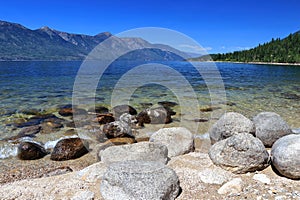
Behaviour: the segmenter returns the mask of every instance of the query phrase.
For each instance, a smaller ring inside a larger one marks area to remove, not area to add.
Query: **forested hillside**
[[[236,51],[232,53],[218,54],[211,54],[211,59],[215,61],[225,61],[248,62],[263,62],[286,63],[300,63],[300,30],[297,33],[291,34],[287,37],[283,39],[272,39],[269,43],[260,44],[256,47],[248,50]],[[209,57],[206,55],[192,60],[208,60]]]

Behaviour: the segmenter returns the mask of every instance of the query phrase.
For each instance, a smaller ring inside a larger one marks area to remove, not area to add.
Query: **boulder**
[[[269,164],[269,155],[264,146],[262,142],[257,138],[250,134],[246,133],[239,133],[241,134],[236,134],[224,140],[222,140],[216,143],[210,148],[209,155],[214,164],[232,172],[237,173],[244,173],[259,170],[266,168]]]
[[[287,123],[277,114],[273,112],[262,112],[253,118],[253,121],[255,125],[256,129],[256,137],[257,137],[263,142],[266,147],[271,147],[276,140],[284,136],[292,133],[292,131]]]
[[[141,142],[139,143],[126,145],[116,146],[112,146],[107,148],[102,151],[99,152],[99,156],[102,162],[106,163],[110,163],[122,161],[132,160],[149,161],[153,161],[160,162],[166,164],[168,159],[167,157],[168,153],[168,151],[167,147],[161,144],[159,144],[148,142]]]
[[[163,164],[159,162],[145,161],[128,161],[124,162],[120,162],[111,164],[108,168],[106,172],[103,177],[100,188],[100,192],[104,199],[109,200],[132,199],[166,199],[171,200],[175,199],[178,195],[180,190],[179,181],[178,177],[174,171]]]
[[[167,124],[172,122],[171,114],[174,114],[169,112],[168,111],[168,110],[163,107],[160,107],[156,108],[152,108],[146,109],[142,111],[138,114],[136,118],[138,122],[139,125],[142,126],[145,124]]]
[[[18,147],[18,158],[22,160],[33,160],[43,158],[44,156],[48,154],[44,147],[37,143],[33,142],[21,142]]]
[[[109,123],[104,125],[103,130],[103,131],[108,138],[121,137],[129,136],[132,137],[132,133],[131,124],[134,122],[132,117],[130,114],[124,113],[119,118],[121,119],[118,121],[111,122]]]
[[[174,127],[172,128],[164,128],[159,130],[153,134],[151,135],[150,140],[152,142],[159,143],[165,145],[168,149],[168,157],[172,157],[185,154],[190,152],[194,150],[194,139],[193,135],[188,129],[181,127]]]
[[[51,154],[51,160],[60,161],[74,159],[78,158],[82,156],[87,153],[88,153],[87,145],[88,144],[84,142],[79,138],[66,138],[68,139],[63,139],[57,142],[57,143],[54,148],[52,153]]]
[[[131,115],[136,115],[137,113],[136,108],[135,110],[132,106],[128,105],[119,105],[117,106],[116,106],[112,108],[112,112],[115,118],[118,119],[122,114],[127,113]]]
[[[290,134],[279,139],[273,144],[271,152],[271,157],[273,166],[277,169],[279,173],[289,178],[296,179],[300,179],[300,135],[296,134]]]
[[[235,134],[243,133],[247,133],[254,134],[255,132],[255,128],[253,122],[249,119],[242,115],[238,113],[233,112],[229,112],[225,114],[210,128],[209,133],[212,144],[213,144],[219,141],[227,138]]]

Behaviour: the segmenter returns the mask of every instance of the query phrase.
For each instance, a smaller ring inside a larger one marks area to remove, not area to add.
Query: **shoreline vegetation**
[[[242,64],[248,64],[263,65],[271,65],[282,66],[280,65],[289,66],[300,66],[300,63],[287,63],[271,62],[247,62],[231,61],[205,61],[208,62],[225,63],[229,63]]]
[[[219,61],[223,62],[242,63],[259,64],[282,65],[300,65],[300,30],[292,35],[291,33],[288,37],[281,39],[280,38],[274,39],[274,38],[269,42],[263,44],[259,44],[259,45],[253,48],[247,50],[237,51],[226,53],[209,54],[194,58],[188,59],[190,61],[210,61],[219,62]]]

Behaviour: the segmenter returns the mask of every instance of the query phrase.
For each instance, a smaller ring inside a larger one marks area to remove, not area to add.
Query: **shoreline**
[[[264,65],[272,65],[281,66],[279,65],[288,66],[300,66],[300,63],[285,63],[269,62],[247,62],[231,61],[203,61],[205,62],[209,62],[224,63],[228,63],[243,64],[249,64]]]

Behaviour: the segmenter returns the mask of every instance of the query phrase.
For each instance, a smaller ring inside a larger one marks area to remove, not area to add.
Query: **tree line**
[[[293,34],[291,34],[287,37],[283,39],[278,39],[280,38],[275,39],[273,38],[270,42],[262,44],[254,48],[247,50],[231,52],[232,53],[214,54],[210,55],[213,61],[224,61],[247,62],[257,62],[290,63],[300,63],[300,31]],[[205,56],[198,58],[198,60],[204,60],[207,58],[207,54],[205,58]]]

